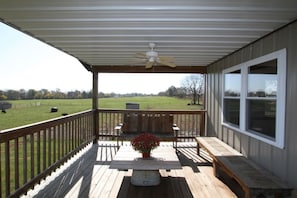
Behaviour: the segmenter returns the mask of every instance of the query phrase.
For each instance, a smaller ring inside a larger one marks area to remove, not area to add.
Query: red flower
[[[150,152],[153,149],[160,145],[160,142],[158,138],[153,135],[149,133],[144,133],[132,139],[131,142],[133,149],[136,150],[140,151],[142,153],[146,152]]]

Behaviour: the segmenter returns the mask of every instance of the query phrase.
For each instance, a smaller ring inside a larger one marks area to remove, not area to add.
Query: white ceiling
[[[297,0],[279,0],[170,0],[166,1],[158,0],[105,0],[28,0],[24,1],[14,0],[0,0],[0,20],[21,30],[49,44],[70,54],[89,65],[98,66],[123,65],[127,66],[134,65],[145,65],[142,61],[134,57],[137,52],[144,52],[148,50],[148,43],[153,41],[157,44],[156,49],[161,56],[175,56],[175,63],[179,66],[206,66],[248,44],[290,22],[297,18]]]

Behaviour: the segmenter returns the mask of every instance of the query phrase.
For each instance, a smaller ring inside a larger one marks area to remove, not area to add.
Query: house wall
[[[296,170],[297,159],[297,77],[297,21],[251,44],[229,56],[208,67],[207,83],[206,88],[207,127],[207,136],[216,136],[233,147],[241,152],[246,156],[267,169],[297,189],[297,168]],[[287,48],[287,56],[286,103],[285,140],[285,148],[281,149],[240,133],[221,125],[221,113],[222,109],[221,105],[222,97],[222,71],[227,68],[284,48]]]

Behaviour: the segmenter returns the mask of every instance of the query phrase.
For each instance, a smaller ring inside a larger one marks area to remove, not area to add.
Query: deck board
[[[179,148],[177,154],[182,165],[182,169],[168,171],[160,170],[161,178],[161,182],[159,186],[145,187],[134,186],[130,183],[132,172],[131,170],[125,171],[119,171],[116,169],[109,169],[109,166],[117,150],[115,143],[111,142],[101,142],[97,145],[91,145],[84,151],[62,167],[28,193],[25,197],[34,197],[38,198],[45,197],[99,197],[110,198],[117,197],[121,198],[132,197],[152,197],[156,198],[160,197],[164,198],[169,197],[205,197],[236,197],[236,195],[220,180],[213,175],[213,170],[211,164],[206,160],[198,156],[195,147]],[[165,143],[160,146],[172,146],[172,143]],[[197,146],[194,143],[189,146]]]

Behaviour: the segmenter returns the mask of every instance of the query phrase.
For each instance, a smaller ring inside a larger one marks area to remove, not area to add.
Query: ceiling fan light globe
[[[148,58],[153,57],[157,57],[158,55],[158,53],[154,51],[148,51],[147,53],[146,51],[146,55]]]

